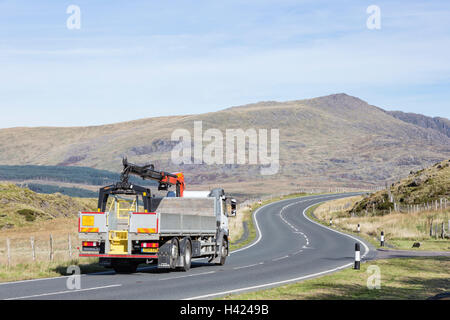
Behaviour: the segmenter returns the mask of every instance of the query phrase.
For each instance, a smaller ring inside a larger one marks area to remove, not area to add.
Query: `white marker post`
[[[380,244],[381,247],[384,247],[384,233],[385,232],[381,231]]]
[[[355,243],[355,256],[354,269],[356,270],[360,270],[360,245],[359,243]]]
[[[331,227],[333,223],[332,221],[332,218],[330,218],[329,223]]]
[[[360,233],[360,224],[358,224],[357,227],[357,232]]]

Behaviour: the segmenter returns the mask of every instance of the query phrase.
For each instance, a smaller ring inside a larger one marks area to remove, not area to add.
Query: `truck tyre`
[[[176,267],[177,262],[179,253],[179,243],[177,238],[173,238],[171,241],[170,258],[170,269],[175,269]]]
[[[183,266],[178,268],[181,271],[185,271],[185,272],[189,270],[191,266],[192,254],[192,246],[190,241],[188,240],[186,241],[184,241],[185,248],[183,249],[184,253],[182,257],[183,261]]]
[[[226,260],[226,258],[228,255],[228,243],[226,239],[224,238],[223,237],[222,244],[222,248],[220,254],[220,261],[217,263],[215,264],[220,265],[224,265]]]

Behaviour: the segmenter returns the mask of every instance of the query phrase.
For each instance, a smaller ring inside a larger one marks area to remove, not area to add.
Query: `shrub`
[[[25,217],[25,220],[30,222],[35,221],[36,217],[37,214],[38,216],[38,213],[30,209],[19,209],[21,210],[17,210],[17,213]]]

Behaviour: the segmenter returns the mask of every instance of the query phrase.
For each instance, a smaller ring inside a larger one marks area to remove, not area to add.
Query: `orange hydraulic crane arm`
[[[176,187],[176,196],[182,198],[185,187],[184,176],[182,172],[172,174],[167,172],[154,170],[154,165],[151,164],[143,166],[138,166],[134,164],[128,162],[126,158],[123,158],[123,164],[124,168],[121,175],[121,182],[127,184],[128,184],[129,173],[140,177],[145,180],[151,179],[159,182],[158,190],[168,190],[169,187],[175,185]]]

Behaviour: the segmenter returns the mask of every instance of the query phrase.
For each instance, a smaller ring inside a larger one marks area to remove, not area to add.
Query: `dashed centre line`
[[[289,257],[289,255],[287,255],[285,256],[273,259],[271,260],[274,261],[278,261]]]

